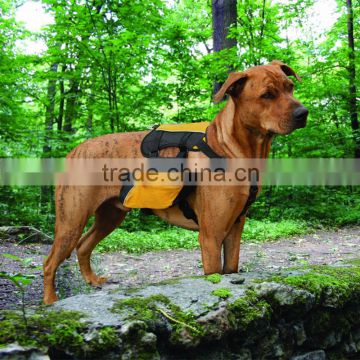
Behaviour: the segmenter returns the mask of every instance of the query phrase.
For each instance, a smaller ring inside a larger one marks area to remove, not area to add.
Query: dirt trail
[[[274,270],[306,263],[315,264],[324,264],[333,263],[345,259],[360,258],[360,226],[340,229],[336,231],[319,231],[313,234],[284,239],[275,242],[259,243],[246,242],[242,244],[241,253],[241,271],[264,270]],[[93,263],[99,274],[107,274],[111,280],[105,287],[131,286],[157,282],[176,277],[196,275],[202,275],[200,250],[172,250],[171,251],[151,252],[137,256],[124,253],[98,254],[94,256]],[[5,271],[11,273],[23,273],[36,275],[33,281],[26,289],[25,300],[27,306],[37,305],[41,302],[42,294],[42,271],[38,268],[49,251],[51,245],[43,244],[35,244],[17,245],[16,240],[8,241],[0,239],[0,254],[11,254],[27,260],[25,264],[18,261],[0,256],[0,271]],[[62,265],[57,276],[57,286],[61,298],[80,293],[94,291],[94,289],[84,283],[79,273],[74,255]],[[18,307],[21,301],[18,291],[14,285],[7,280],[0,278],[0,309]]]

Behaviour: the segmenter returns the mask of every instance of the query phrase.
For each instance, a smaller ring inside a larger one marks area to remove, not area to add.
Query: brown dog
[[[305,126],[308,112],[293,96],[293,83],[287,76],[293,76],[299,80],[297,74],[288,66],[278,61],[274,61],[268,65],[253,67],[243,72],[231,73],[214,99],[219,102],[226,93],[230,95],[225,107],[216,117],[209,127],[207,134],[209,144],[216,153],[226,158],[268,158],[270,145],[274,134],[287,134],[298,128]],[[56,269],[76,248],[80,270],[85,280],[92,285],[99,285],[107,280],[98,276],[91,270],[90,259],[92,251],[99,242],[121,224],[127,212],[118,199],[121,186],[56,186],[56,219],[54,244],[44,266],[44,304],[50,304],[57,300],[54,283]],[[169,222],[182,227],[199,230],[199,240],[201,248],[204,274],[237,272],[238,268],[241,235],[246,216],[241,216],[240,221],[236,221],[243,209],[249,196],[249,186],[198,186],[194,192],[189,196],[188,201],[197,216],[199,225],[184,217],[180,209],[176,206],[163,210],[154,210],[155,214]],[[85,142],[69,153],[68,158],[141,158],[140,143],[147,132],[136,132],[105,135]],[[95,214],[95,221],[92,227],[81,237],[88,218]],[[224,261],[223,266],[221,259],[222,246],[224,251]]]

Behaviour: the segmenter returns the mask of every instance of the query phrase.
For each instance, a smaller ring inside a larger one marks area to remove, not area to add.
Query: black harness
[[[235,223],[239,223],[242,216],[246,215],[247,212],[250,207],[256,200],[257,195],[258,191],[258,186],[256,185],[251,185],[249,195],[246,203],[242,211],[236,220]],[[198,220],[197,216],[195,212],[191,207],[185,197],[179,204],[179,207],[185,217],[185,218],[193,220],[196,224],[198,224]]]
[[[176,147],[181,150],[177,156],[179,158],[186,158],[189,151],[200,151],[210,158],[222,158],[213,151],[211,147],[206,143],[206,134],[204,142],[204,133],[199,132],[179,131],[173,132],[158,130],[159,124],[153,127],[151,132],[145,136],[141,144],[141,151],[143,156],[149,158],[155,158],[159,157],[160,150],[170,147]]]
[[[142,141],[141,148],[142,155],[147,158],[160,158],[160,150],[171,147],[176,147],[180,150],[176,158],[187,158],[189,151],[199,151],[203,153],[211,159],[218,159],[222,157],[215,153],[211,147],[207,143],[206,134],[201,132],[181,131],[177,131],[173,132],[169,131],[165,131],[158,129],[159,125],[155,125],[148,135],[146,135]],[[185,185],[176,198],[173,203],[173,206],[178,205],[185,218],[193,220],[198,225],[198,217],[187,200],[187,197],[195,190],[196,186]],[[251,205],[256,199],[258,191],[258,185],[251,185],[248,199],[241,213],[235,222],[238,223],[241,217],[245,215]],[[120,199],[124,199],[129,190],[129,186],[124,186],[120,194]],[[147,215],[150,209],[142,209]]]

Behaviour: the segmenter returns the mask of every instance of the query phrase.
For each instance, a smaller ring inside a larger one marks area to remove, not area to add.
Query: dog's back
[[[109,134],[103,135],[86,141],[78,145],[73,150],[69,152],[66,158],[90,159],[105,158],[114,158],[135,157],[133,158],[141,157],[140,146],[142,140],[149,131],[144,131],[140,132],[122,133]]]

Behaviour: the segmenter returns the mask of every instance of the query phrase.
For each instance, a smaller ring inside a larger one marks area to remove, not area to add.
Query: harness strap
[[[192,220],[198,225],[198,219],[196,214],[189,204],[187,200],[185,199],[179,203],[179,208],[182,212],[185,217],[186,218]]]
[[[242,211],[237,219],[235,223],[236,223],[240,222],[240,218],[246,214],[251,205],[255,202],[258,191],[258,186],[256,185],[251,185],[249,195],[246,203]]]
[[[252,204],[254,202],[255,202],[258,191],[258,186],[256,185],[251,185],[250,188],[249,196],[245,205],[242,211],[236,220],[235,223],[239,223],[240,222],[240,218],[245,215]],[[193,220],[198,226],[198,219],[196,214],[186,199],[183,199],[179,204],[179,208],[182,212],[185,217],[185,218]]]
[[[198,147],[199,151],[203,152],[207,157],[212,158],[222,158],[218,154],[214,152],[212,148],[202,139],[195,145]]]
[[[176,158],[187,158],[189,151],[199,151],[211,159],[217,159],[222,158],[210,147],[206,141],[206,126],[202,122],[201,127],[193,130],[181,129],[173,127],[168,128],[164,125],[160,126],[156,125],[148,135],[146,135],[141,144],[141,151],[144,156],[150,158],[158,158],[161,149],[169,147],[179,147],[179,152]],[[179,208],[182,212],[185,218],[193,220],[198,225],[198,219],[196,214],[186,199],[189,194],[195,187],[185,185],[172,205],[179,204]],[[251,185],[248,198],[245,205],[236,222],[240,222],[240,217],[246,214],[251,204],[255,201],[258,191],[258,185]],[[129,185],[122,189],[121,199],[124,199],[133,186]],[[171,131],[176,128],[178,130]]]
[[[248,198],[244,207],[242,211],[234,223],[239,223],[241,217],[245,215],[250,207],[255,201],[257,196],[258,190],[258,185],[251,185]],[[198,220],[197,216],[195,212],[191,207],[185,197],[179,201],[179,207],[182,212],[185,218],[193,220],[198,226]],[[207,157],[212,158],[223,158],[216,153],[212,149],[202,138],[196,145],[199,151],[203,152]]]

